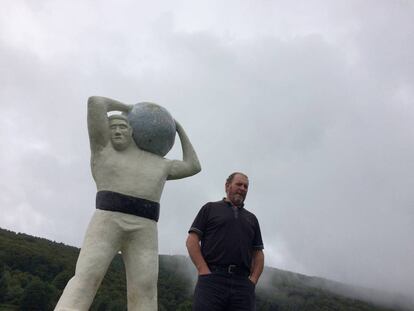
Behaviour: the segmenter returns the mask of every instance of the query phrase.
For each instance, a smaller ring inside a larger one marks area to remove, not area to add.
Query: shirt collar
[[[224,202],[229,206],[232,207],[235,206],[229,201],[228,201],[226,197],[225,197],[222,199],[223,201]],[[234,207],[240,208],[238,209],[243,209],[244,207],[244,203],[242,203],[242,205],[238,207],[236,206]]]

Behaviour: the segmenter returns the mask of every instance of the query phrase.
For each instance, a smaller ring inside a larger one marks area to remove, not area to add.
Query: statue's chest
[[[98,175],[108,177],[112,176],[113,177],[119,176],[128,177],[137,177],[142,176],[155,178],[160,177],[165,174],[165,168],[162,159],[156,156],[142,152],[137,151],[125,152],[119,152],[111,150],[106,150],[92,159],[92,168],[94,172],[94,175]]]

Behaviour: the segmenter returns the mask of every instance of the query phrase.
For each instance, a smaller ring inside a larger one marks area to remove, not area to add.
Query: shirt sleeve
[[[192,233],[192,232],[196,233],[199,237],[201,239],[202,239],[205,232],[206,225],[207,221],[207,213],[208,203],[201,208],[191,226],[188,232],[188,233]]]
[[[264,249],[264,247],[261,234],[260,226],[258,220],[256,219],[255,233],[254,235],[253,244],[252,248],[255,250],[260,250]]]

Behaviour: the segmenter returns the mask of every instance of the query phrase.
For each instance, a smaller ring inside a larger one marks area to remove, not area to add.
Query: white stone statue
[[[159,203],[163,188],[166,180],[185,178],[198,173],[201,169],[197,156],[188,138],[181,125],[175,120],[176,130],[180,139],[183,153],[183,160],[168,160],[159,155],[140,149],[132,139],[132,129],[124,114],[107,116],[109,111],[120,111],[127,115],[133,107],[108,98],[93,96],[88,99],[88,125],[91,153],[91,164],[92,174],[97,186],[96,210],[88,227],[76,266],[75,274],[68,283],[57,305],[55,310],[88,310],[112,259],[120,250],[126,269],[128,310],[157,311],[158,246],[157,231],[157,223],[159,212]]]

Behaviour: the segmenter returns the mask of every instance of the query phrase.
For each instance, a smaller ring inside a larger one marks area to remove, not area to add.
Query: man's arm
[[[167,180],[178,179],[188,177],[196,174],[201,171],[201,166],[198,159],[197,155],[190,141],[181,125],[176,121],[175,121],[177,132],[179,136],[181,143],[183,155],[183,161],[175,160],[171,161],[171,165]]]
[[[87,118],[88,128],[91,150],[95,151],[106,146],[109,141],[109,128],[108,121],[107,112],[112,111],[121,111],[127,113],[131,110],[132,106],[124,104],[118,101],[104,97],[97,96],[93,96],[88,98],[88,109]]]
[[[200,241],[199,237],[196,233],[192,232],[188,234],[188,237],[186,242],[186,246],[191,259],[198,271],[199,276],[200,275],[209,274],[211,273],[207,264],[202,255],[200,245]]]
[[[257,284],[264,267],[264,254],[262,250],[254,250],[253,253],[251,267],[251,273],[249,277],[250,280],[255,284]]]

